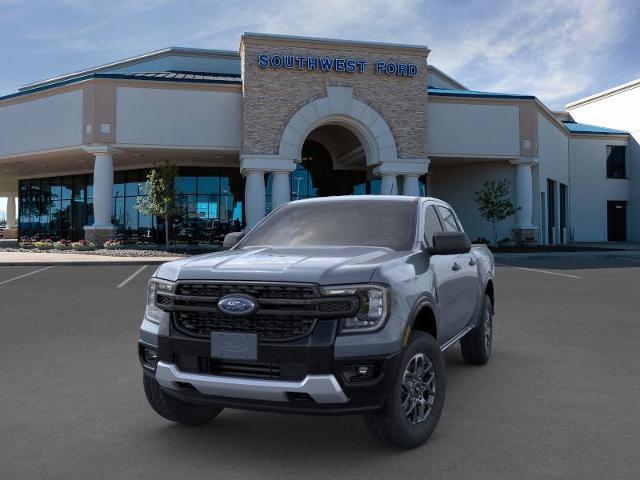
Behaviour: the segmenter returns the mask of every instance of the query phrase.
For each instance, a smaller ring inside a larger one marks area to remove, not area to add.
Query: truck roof
[[[421,197],[398,195],[343,195],[339,196],[317,197],[293,201],[296,202],[311,202],[315,203],[336,202],[371,201],[371,202],[375,201],[404,202],[415,202],[426,197]]]

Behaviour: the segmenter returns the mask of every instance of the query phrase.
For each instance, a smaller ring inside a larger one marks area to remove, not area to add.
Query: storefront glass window
[[[241,230],[244,225],[243,214],[244,182],[237,168],[180,168],[176,180],[176,207],[178,211],[170,224],[170,237],[173,243],[180,245],[209,244],[220,244],[227,233]],[[77,175],[75,176],[21,180],[19,188],[19,227],[21,236],[76,240],[84,237],[84,226],[93,224],[93,175]],[[148,170],[115,171],[113,191],[113,215],[112,222],[115,227],[115,237],[126,244],[164,244],[164,223],[162,219],[143,215],[135,208],[139,197],[143,197],[145,180]]]

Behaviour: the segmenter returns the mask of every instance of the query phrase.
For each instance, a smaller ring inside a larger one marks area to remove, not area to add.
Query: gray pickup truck
[[[145,393],[153,409],[167,420],[190,425],[204,424],[219,414],[224,407],[310,414],[363,414],[366,426],[379,441],[410,449],[423,443],[435,429],[444,405],[446,378],[443,351],[460,341],[463,359],[472,364],[487,364],[491,351],[494,298],[494,260],[486,246],[472,246],[451,206],[437,199],[400,196],[345,196],[294,201],[279,207],[246,234],[229,234],[225,240],[227,251],[182,259],[161,265],[150,279],[145,313],[140,332],[139,349]]]

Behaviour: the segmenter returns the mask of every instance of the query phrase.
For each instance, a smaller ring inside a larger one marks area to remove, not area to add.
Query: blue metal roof
[[[536,98],[535,96],[529,95],[507,93],[489,92],[477,91],[469,90],[447,89],[428,87],[427,91],[429,95],[440,96],[474,97],[479,98],[504,98],[525,99],[532,100]]]
[[[0,101],[7,99],[19,97],[46,90],[87,80],[96,78],[119,79],[174,82],[199,83],[222,84],[235,84],[242,85],[241,75],[208,73],[180,72],[171,72],[159,72],[118,74],[114,73],[94,73],[33,88],[0,97]]]
[[[625,135],[630,133],[622,130],[617,130],[603,127],[580,123],[568,121],[563,121],[564,125],[568,128],[571,133],[584,134]]]

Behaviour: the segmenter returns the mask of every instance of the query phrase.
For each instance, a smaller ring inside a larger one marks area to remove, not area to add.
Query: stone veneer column
[[[254,227],[265,215],[266,205],[264,171],[256,170],[246,170],[244,173],[246,178],[245,191],[245,206],[246,228],[248,230]]]
[[[516,213],[516,227],[513,231],[513,235],[516,240],[536,239],[537,227],[532,224],[533,208],[533,180],[532,167],[538,163],[537,157],[522,157],[510,161],[516,168],[515,197],[516,200],[515,205],[518,209]]]
[[[115,232],[115,228],[112,224],[113,198],[113,181],[114,177],[113,162],[113,155],[117,152],[113,148],[107,145],[95,145],[85,147],[85,151],[95,156],[94,163],[93,201],[94,219],[93,225],[84,227],[86,240],[94,242],[97,246],[102,246],[106,240],[112,238]]]

